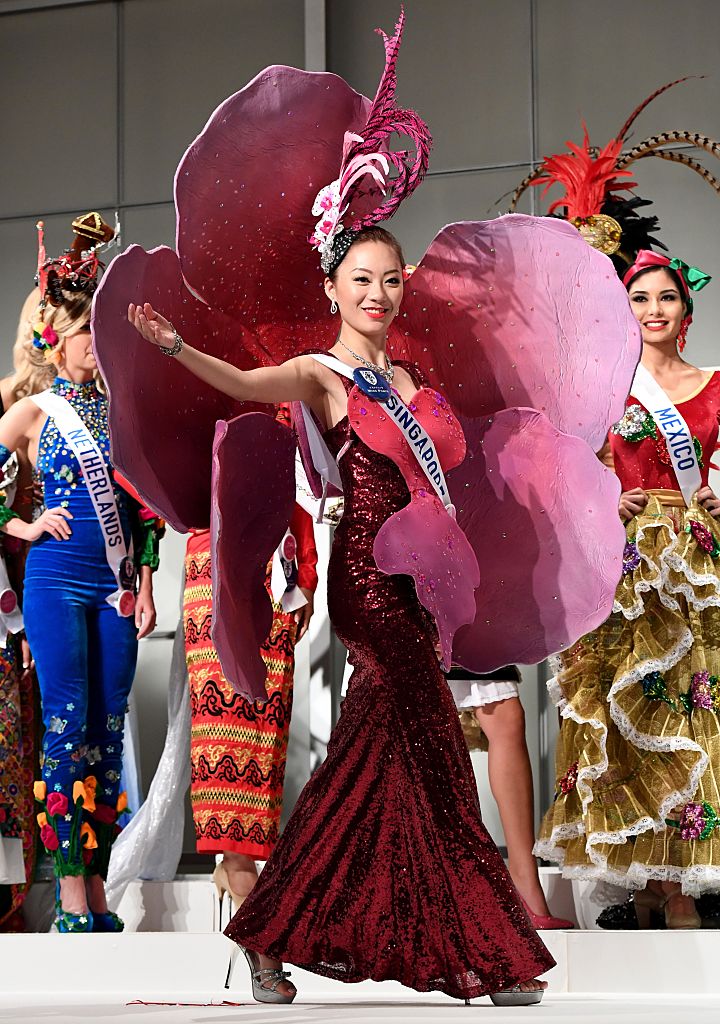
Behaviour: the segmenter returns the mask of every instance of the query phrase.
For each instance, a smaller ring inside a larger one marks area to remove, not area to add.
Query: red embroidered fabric
[[[620,480],[623,492],[638,487],[646,489],[678,489],[678,484],[667,453],[666,443],[662,437],[646,437],[639,441],[627,440],[613,430],[609,436],[615,471]],[[710,464],[718,443],[720,408],[720,372],[715,371],[705,385],[688,399],[674,403],[685,421],[692,435],[697,438],[702,447],[702,459],[701,474],[703,486],[707,485]],[[639,406],[645,408],[631,393],[625,407]]]
[[[554,962],[527,918],[498,851],[482,823],[471,763],[452,697],[438,666],[430,618],[419,604],[410,576],[382,574],[373,557],[374,538],[390,516],[409,504],[409,492],[398,467],[388,458],[364,445],[344,419],[325,436],[334,454],[350,439],[352,444],[339,461],[346,507],[336,532],[329,568],[328,601],[334,628],[349,650],[354,672],[323,765],[314,773],[256,887],[225,932],[245,947],[345,982],[394,979],[419,991],[439,990],[457,998],[470,998],[513,985],[548,970]]]

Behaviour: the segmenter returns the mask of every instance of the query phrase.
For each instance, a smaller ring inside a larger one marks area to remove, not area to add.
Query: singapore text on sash
[[[134,589],[135,571],[126,546],[120,517],[110,472],[101,452],[90,432],[71,405],[61,396],[49,390],[32,397],[33,401],[51,418],[78,460],[104,539],[106,558],[117,584],[117,589],[105,599],[116,609],[120,616],[127,617],[133,613],[135,604]]]
[[[433,442],[427,432],[398,394],[387,386],[383,388],[378,377],[373,371],[360,368],[355,372],[333,356],[313,354],[313,358],[353,381],[371,398],[375,397],[374,391],[383,392],[382,396],[378,395],[377,400],[381,401],[390,414],[390,419],[404,436],[413,454],[431,485],[449,513],[454,516],[455,512],[439,458]],[[367,391],[358,377],[369,387]]]
[[[666,441],[671,462],[678,484],[686,505],[690,505],[693,496],[702,484],[700,467],[692,436],[688,427],[681,415],[661,387],[646,368],[641,363],[637,368],[630,394],[638,399],[650,413]]]

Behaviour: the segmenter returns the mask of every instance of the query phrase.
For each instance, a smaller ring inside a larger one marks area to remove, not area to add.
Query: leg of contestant
[[[1,515],[4,533],[31,542],[25,572],[24,615],[28,638],[37,667],[45,729],[41,779],[35,786],[42,840],[53,857],[57,883],[56,925],[62,932],[118,931],[123,923],[106,908],[103,886],[111,847],[118,830],[117,819],[124,807],[119,789],[125,707],[135,669],[137,638],[153,629],[152,567],[155,562],[156,520],[141,516],[138,504],[113,481],[108,462],[107,400],[97,385],[89,328],[90,307],[99,265],[92,248],[112,237],[112,232],[96,213],[74,221],[75,246],[58,260],[40,260],[40,304],[35,325],[36,345],[56,366],[58,375],[47,392],[20,400],[0,421],[0,443],[5,460],[12,450],[29,459],[43,494],[46,509],[29,525],[4,506]],[[141,564],[139,593],[135,599],[132,552],[137,550]]]
[[[572,922],[551,915],[540,881],[533,849],[535,836],[533,779],[530,759],[525,736],[525,715],[519,696],[520,671],[513,664],[486,675],[469,673],[466,669],[454,668],[446,677],[460,714],[461,723],[470,749],[486,749],[488,753],[488,773],[491,790],[499,811],[508,853],[508,869],[535,927],[560,929],[573,927]]]

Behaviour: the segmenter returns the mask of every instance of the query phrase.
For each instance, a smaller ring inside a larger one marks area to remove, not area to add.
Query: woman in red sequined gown
[[[336,631],[349,650],[354,672],[325,760],[304,789],[287,827],[253,891],[226,931],[229,936],[260,958],[254,963],[271,969],[283,960],[345,982],[394,979],[420,991],[438,990],[465,1000],[518,986],[516,997],[538,996],[545,983],[530,980],[554,963],[529,921],[495,845],[483,825],[470,760],[451,694],[438,664],[433,623],[419,603],[411,577],[381,573],[372,554],[375,536],[390,516],[407,506],[411,497],[405,477],[394,460],[368,446],[349,425],[348,404],[361,393],[350,382],[306,354],[279,366],[244,372],[184,345],[176,358],[191,371],[227,394],[262,401],[304,400],[329,428],[324,436],[334,455],[351,442],[339,460],[345,501],[343,517],[336,532],[329,570],[329,612]],[[390,234],[373,228],[361,233],[325,284],[328,297],[338,301],[342,322],[339,340],[330,352],[352,369],[364,363],[386,368],[385,337],[402,299],[402,253]],[[430,409],[434,396],[407,367],[396,367],[393,385],[406,403],[430,395],[426,426],[443,457],[443,439],[459,428],[453,417]],[[174,337],[170,324],[149,306],[129,308],[129,318],[147,340],[171,349]],[[255,978],[256,999],[259,985],[288,1002],[295,990],[279,973]]]

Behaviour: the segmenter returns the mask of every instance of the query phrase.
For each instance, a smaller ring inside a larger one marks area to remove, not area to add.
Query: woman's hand
[[[148,566],[140,566],[140,580],[135,609],[135,624],[138,631],[138,639],[142,639],[151,633],[155,627],[157,619],[153,596],[152,571]]]
[[[24,634],[23,633],[20,640],[22,664],[22,674],[24,678],[31,673],[35,666],[35,665],[28,642]]]
[[[169,321],[159,313],[148,303],[137,305],[131,303],[128,308],[128,319],[144,339],[159,347],[172,348],[175,342],[175,334]]]
[[[638,487],[622,493],[619,502],[619,514],[621,519],[626,522],[643,511],[647,504],[648,498],[643,489]]]
[[[306,599],[306,604],[294,612],[294,617],[297,625],[296,636],[296,644],[305,635],[309,627],[309,624],[314,611],[314,596],[313,592],[305,588],[299,587]]]
[[[17,537],[28,542],[36,541],[46,532],[59,541],[70,539],[72,531],[67,520],[74,518],[69,510],[63,507],[48,509],[37,519],[31,523],[27,523],[19,518],[10,519],[3,528],[9,535]]]
[[[720,500],[715,494],[709,486],[705,486],[696,492],[695,497],[698,503],[702,507],[712,516],[716,518],[720,517]]]

